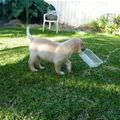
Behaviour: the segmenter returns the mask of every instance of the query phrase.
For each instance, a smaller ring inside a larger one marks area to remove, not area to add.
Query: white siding
[[[76,27],[83,24],[87,23],[98,17],[99,17],[104,14],[108,13],[112,13],[119,14],[120,12],[120,0],[44,0],[47,2],[53,5],[56,9],[59,15],[59,20],[61,23],[65,23],[69,25],[76,26]]]

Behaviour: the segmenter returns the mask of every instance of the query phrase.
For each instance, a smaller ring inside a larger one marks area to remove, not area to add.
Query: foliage
[[[116,23],[120,28],[120,15],[118,15],[118,16],[114,18],[114,23]]]
[[[26,11],[26,1],[30,1],[28,2],[27,2],[29,10],[29,14],[30,18],[29,16],[30,21],[37,22],[42,21],[43,17],[43,15],[47,10],[48,7],[51,7],[49,8],[54,9],[54,7],[45,2],[43,1],[45,0],[6,0],[5,4],[2,5],[1,3],[1,6],[0,11],[3,11],[0,13],[1,19],[6,19],[10,20],[16,18],[18,18],[22,20],[23,21],[25,21]]]
[[[111,33],[115,33],[120,27],[120,15],[117,16],[113,18],[113,21],[111,21],[107,20],[105,16],[101,16],[100,19],[95,20],[90,23],[89,22],[89,26],[92,26],[92,30],[94,31],[98,31]]]
[[[104,32],[105,31],[106,23],[107,25],[106,17],[105,16],[101,16],[98,22],[99,22],[99,26],[101,31]]]
[[[105,31],[109,33],[113,33],[116,29],[117,31],[117,24],[113,23],[108,23],[105,28]]]
[[[101,66],[97,68],[91,69],[83,62],[77,54],[74,54],[71,58],[73,69],[72,74],[68,74],[64,65],[63,68],[66,74],[64,76],[60,76],[56,75],[53,64],[41,60],[41,64],[45,66],[45,70],[40,70],[35,73],[30,72],[28,66],[28,58],[29,54],[28,49],[28,44],[25,39],[26,39],[25,29],[18,27],[20,28],[8,28],[0,29],[0,119],[3,120],[120,120],[120,58],[119,50],[111,55],[109,60]],[[116,48],[120,48],[120,36],[116,36],[108,34],[100,33],[93,33],[73,32],[69,32],[61,31],[57,34],[54,32],[47,31],[43,33],[41,28],[35,28],[31,29],[31,33],[36,37],[40,36],[53,38],[55,37],[59,38],[63,41],[63,37],[73,38],[74,37],[82,38],[88,47],[94,51],[101,59],[105,60],[110,51]]]
[[[98,21],[95,21],[95,20],[91,22],[89,26],[90,26],[90,28],[94,31],[100,31],[99,25]]]

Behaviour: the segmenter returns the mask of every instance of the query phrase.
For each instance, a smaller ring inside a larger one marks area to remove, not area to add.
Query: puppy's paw
[[[46,68],[40,64],[39,63],[39,68],[42,70]]]
[[[73,72],[72,71],[68,71],[68,74],[72,74]]]
[[[33,72],[37,72],[39,70],[35,69],[30,70]]]
[[[64,75],[65,73],[62,71],[57,74],[61,75]]]
[[[43,70],[46,68],[42,66],[41,67],[40,65],[40,69]]]

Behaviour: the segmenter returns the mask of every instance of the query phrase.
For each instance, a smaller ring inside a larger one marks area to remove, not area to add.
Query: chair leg
[[[56,33],[58,33],[58,22],[56,22]]]
[[[42,29],[43,33],[45,29],[45,20],[43,23],[43,31]]]
[[[51,28],[51,22],[49,22],[49,31]]]

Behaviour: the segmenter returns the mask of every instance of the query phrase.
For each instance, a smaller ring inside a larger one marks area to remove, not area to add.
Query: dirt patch
[[[0,23],[0,27],[11,27],[22,26],[23,25],[21,21],[19,19],[15,19],[13,20],[8,21],[10,22],[6,21],[2,21],[1,19]]]

